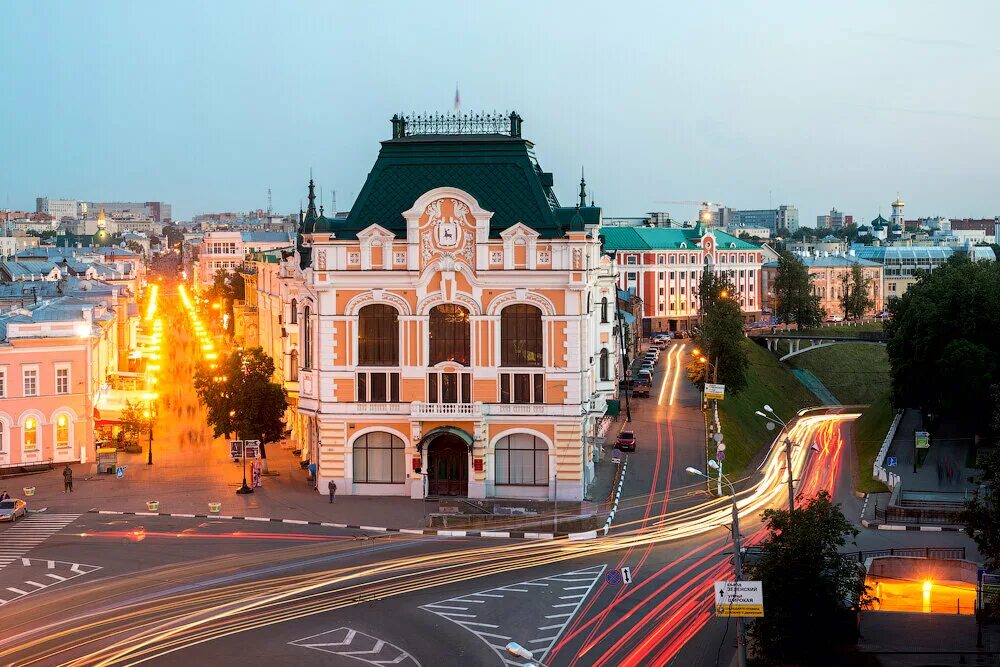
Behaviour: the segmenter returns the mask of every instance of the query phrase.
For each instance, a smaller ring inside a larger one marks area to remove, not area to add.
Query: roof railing
[[[503,135],[517,138],[521,137],[522,118],[515,112],[503,113],[498,112],[488,113],[463,113],[397,114],[392,117],[392,138],[397,139],[409,136],[430,135]]]

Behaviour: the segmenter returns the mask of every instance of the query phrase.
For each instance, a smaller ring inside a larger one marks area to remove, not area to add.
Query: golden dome
[[[904,207],[905,205],[903,201],[897,196],[897,198],[892,204],[893,207]]]

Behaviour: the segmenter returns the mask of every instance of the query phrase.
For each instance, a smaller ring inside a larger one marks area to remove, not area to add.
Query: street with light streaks
[[[115,520],[85,515],[50,541],[46,552],[65,561],[68,554],[104,569],[19,601],[8,616],[0,649],[0,663],[21,665],[204,664],[235,664],[240,654],[307,664],[352,664],[390,659],[423,664],[516,664],[500,650],[507,640],[525,643],[545,665],[624,665],[713,663],[717,655],[731,655],[734,632],[712,616],[711,582],[731,577],[730,498],[714,498],[684,468],[705,466],[700,398],[683,376],[687,346],[676,344],[658,373],[659,390],[649,402],[633,405],[633,424],[641,444],[630,460],[627,490],[609,536],[588,540],[515,541],[394,535],[378,538],[353,532],[298,526],[233,527],[232,523],[147,517]],[[838,487],[845,447],[844,426],[857,415],[835,409],[820,409],[802,414],[789,429],[792,440],[819,446],[793,448],[792,463],[799,498]],[[784,452],[777,446],[764,458],[757,483],[737,483],[742,532],[748,545],[760,539],[759,513],[786,500]],[[632,584],[610,584],[603,572],[630,566]]]

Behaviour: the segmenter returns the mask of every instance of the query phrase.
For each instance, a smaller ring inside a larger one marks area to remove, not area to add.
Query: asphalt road
[[[518,641],[549,665],[692,665],[729,664],[734,648],[734,627],[711,615],[710,583],[729,574],[731,547],[725,501],[712,505],[703,484],[683,471],[689,466],[704,468],[703,428],[698,394],[684,379],[685,347],[677,344],[656,366],[656,395],[632,402],[632,425],[640,443],[630,459],[622,507],[609,538],[582,542],[409,537],[284,524],[188,518],[34,514],[22,524],[0,527],[0,544],[24,552],[0,571],[0,593],[5,620],[0,640],[0,664],[133,664],[140,659],[163,665],[323,664],[328,665],[519,665],[502,651],[506,641]],[[823,423],[808,435],[823,440],[825,451],[811,459],[800,475],[811,488],[832,487],[851,512],[858,503],[848,492],[850,446],[839,423]],[[858,547],[970,544],[957,534],[861,532]],[[740,531],[750,539],[760,531],[750,512]],[[631,584],[616,580],[622,566],[631,568]],[[772,502],[784,502],[779,486]]]

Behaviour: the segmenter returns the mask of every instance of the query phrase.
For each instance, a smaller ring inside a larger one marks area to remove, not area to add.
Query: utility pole
[[[732,526],[734,546],[734,577],[736,582],[742,581],[742,564],[741,541],[738,508],[736,500],[735,488],[730,484],[733,499],[732,506]],[[738,633],[737,642],[738,663],[740,667],[747,667],[746,635],[744,619],[741,617],[737,617],[737,629]]]
[[[791,455],[792,442],[786,434],[785,443],[785,458],[787,471],[788,499],[789,502],[790,520],[792,519],[792,514],[794,511],[794,488]]]

